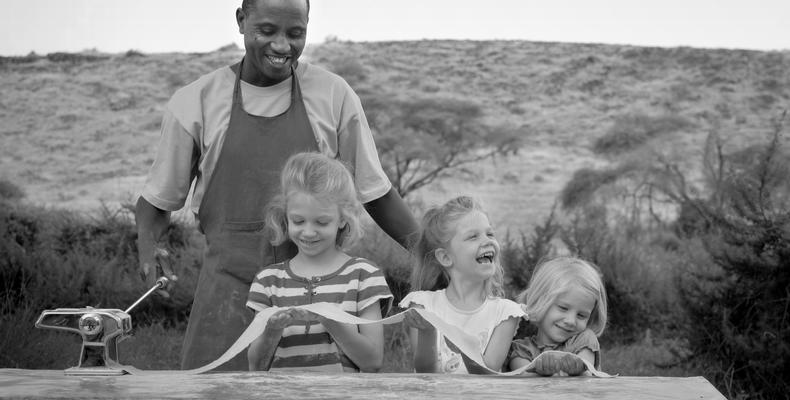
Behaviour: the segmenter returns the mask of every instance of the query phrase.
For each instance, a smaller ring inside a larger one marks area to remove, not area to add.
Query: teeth
[[[492,252],[487,252],[482,255],[476,259],[480,263],[484,262],[488,262],[489,263],[493,262],[494,257],[494,253]]]
[[[268,55],[268,59],[274,63],[283,64],[287,61],[287,57],[282,57]]]

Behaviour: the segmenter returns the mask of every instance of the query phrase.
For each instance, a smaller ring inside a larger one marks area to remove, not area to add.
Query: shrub
[[[790,203],[790,187],[785,180],[790,170],[780,145],[778,128],[771,143],[743,161],[733,157],[722,169],[725,173],[711,198],[721,200],[717,207],[701,207],[697,209],[708,225],[701,237],[712,262],[687,265],[689,273],[682,282],[682,293],[686,310],[695,323],[686,334],[703,359],[713,365],[714,382],[730,397],[749,392],[756,398],[783,398],[790,392],[790,316]]]
[[[134,58],[145,57],[146,55],[142,52],[138,50],[134,49],[127,50],[124,56],[127,58]]]
[[[603,186],[615,182],[623,173],[623,169],[619,168],[599,170],[588,168],[583,168],[576,171],[571,179],[563,188],[560,194],[560,203],[564,209],[572,209],[592,202],[595,193]]]
[[[645,249],[628,231],[614,229],[609,226],[606,208],[601,206],[587,206],[576,212],[569,224],[561,228],[559,234],[570,253],[589,261],[598,266],[603,276],[604,285],[607,291],[609,313],[610,317],[605,338],[611,341],[629,343],[641,336],[641,330],[652,322],[651,316],[661,314],[656,304],[650,302],[649,289],[652,283],[647,277],[647,269],[651,265],[642,259]]]
[[[605,134],[594,142],[593,151],[599,154],[616,155],[637,148],[651,139],[664,134],[676,132],[693,125],[691,121],[682,116],[673,114],[654,116],[641,113],[623,115],[617,118],[614,123]]]
[[[0,235],[0,298],[8,299],[7,307],[14,308],[23,306],[38,310],[60,307],[78,307],[90,306],[126,309],[146,290],[141,281],[137,270],[136,231],[129,215],[121,211],[104,210],[99,217],[92,219],[71,212],[20,206],[0,208],[0,218],[4,223]],[[182,323],[187,317],[196,280],[195,258],[200,256],[187,251],[189,231],[177,222],[169,227],[168,241],[176,256],[179,275],[179,289],[169,301],[153,299],[143,303],[135,309],[133,318],[144,323],[159,321],[175,324]]]
[[[15,201],[21,199],[25,197],[25,193],[22,188],[12,182],[4,179],[0,179],[0,202],[5,201]]]
[[[504,278],[506,292],[511,299],[526,288],[534,270],[540,260],[555,252],[552,242],[557,234],[560,227],[555,218],[554,207],[551,212],[541,225],[535,226],[531,235],[521,232],[518,238],[511,238],[509,231],[501,243],[501,260],[505,274]]]

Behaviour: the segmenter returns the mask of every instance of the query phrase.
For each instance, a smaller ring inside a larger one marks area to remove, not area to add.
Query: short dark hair
[[[256,0],[243,0],[242,2],[241,9],[246,13],[248,13]],[[306,1],[307,13],[309,16],[310,6],[310,0],[304,0]]]

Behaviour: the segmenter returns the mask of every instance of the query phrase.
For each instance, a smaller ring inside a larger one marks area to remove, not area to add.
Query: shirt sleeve
[[[575,353],[582,350],[582,349],[587,348],[593,351],[597,351],[601,349],[597,338],[594,332],[588,329],[586,329],[580,333],[570,338],[565,344],[565,350],[569,352],[573,352]]]
[[[370,262],[366,260],[362,260],[366,265],[364,269],[359,269],[360,273],[357,294],[357,310],[363,310],[370,306],[383,300],[386,300],[385,308],[381,311],[389,311],[393,297],[390,291],[385,278],[381,270]]]
[[[426,291],[415,291],[407,294],[401,301],[398,306],[401,308],[406,309],[413,305],[419,305],[425,307],[429,307],[429,300],[430,292]]]
[[[183,207],[189,192],[192,181],[196,175],[199,156],[198,147],[195,140],[170,111],[166,110],[163,118],[160,137],[155,158],[148,175],[141,196],[154,206],[164,211],[176,211]]]
[[[257,313],[267,308],[272,307],[272,291],[271,282],[266,282],[271,280],[269,275],[263,276],[263,273],[259,273],[254,279],[250,287],[246,304],[246,306]]]
[[[600,369],[600,345],[596,335],[593,331],[586,329],[580,333],[573,337],[572,337],[565,343],[564,350],[575,354],[585,349],[588,349],[594,353],[596,363],[595,367]]]
[[[508,355],[506,364],[509,365],[510,361],[515,358],[519,358],[524,359],[531,362],[536,357],[540,354],[540,351],[532,345],[530,338],[525,338],[523,339],[518,339],[511,342],[510,350]]]
[[[500,299],[500,322],[514,317],[519,318],[526,318],[527,315],[519,304],[511,300],[505,299]]]
[[[386,194],[392,186],[380,163],[374,139],[359,98],[350,87],[346,85],[346,92],[341,110],[341,123],[338,129],[338,146],[339,158],[353,167],[355,182],[362,202],[366,203],[379,198]]]

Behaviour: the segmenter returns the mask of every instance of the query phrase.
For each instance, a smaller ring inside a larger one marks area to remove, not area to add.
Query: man
[[[278,191],[280,168],[291,154],[302,151],[317,151],[340,159],[353,167],[356,185],[367,210],[382,229],[404,246],[411,234],[417,231],[417,223],[381,169],[374,142],[358,97],[343,79],[329,72],[298,60],[305,46],[310,0],[244,0],[236,15],[239,31],[244,37],[246,55],[239,64],[218,69],[177,91],[168,103],[162,123],[162,133],[156,157],[136,208],[141,273],[150,286],[159,274],[173,276],[163,259],[169,256],[162,243],[171,212],[183,207],[193,180],[192,210],[206,239],[207,246],[184,343],[182,369],[191,369],[205,365],[224,353],[254,317],[244,306],[254,273],[263,266],[292,257],[296,253],[291,246],[272,247],[261,232],[264,205]],[[241,354],[220,368],[227,370],[247,370],[245,355]]]

